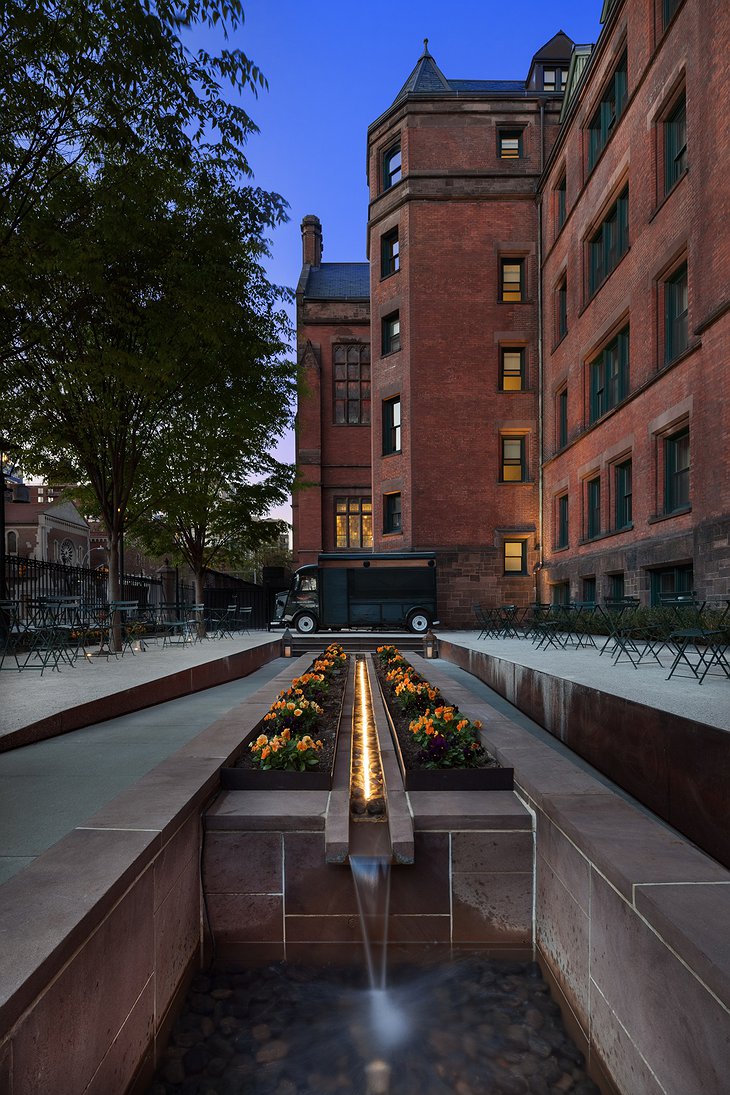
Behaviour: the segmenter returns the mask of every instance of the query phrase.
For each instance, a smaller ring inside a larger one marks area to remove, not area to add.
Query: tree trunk
[[[108,564],[109,568],[108,583],[108,598],[110,603],[121,600],[121,576],[119,570],[119,537],[115,530],[109,530],[109,543]],[[112,651],[118,652],[122,650],[121,631],[121,616],[117,610],[113,618],[109,636],[109,644]]]
[[[194,576],[195,594],[195,604],[204,605],[204,576],[203,572],[195,572]],[[198,634],[200,638],[204,638],[206,631],[204,613],[201,611],[198,615]]]

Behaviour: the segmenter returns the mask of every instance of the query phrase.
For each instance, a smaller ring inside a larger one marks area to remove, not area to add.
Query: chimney
[[[301,225],[303,253],[303,263],[315,267],[319,267],[321,263],[323,245],[321,223],[318,217],[314,215],[308,215],[303,218]]]

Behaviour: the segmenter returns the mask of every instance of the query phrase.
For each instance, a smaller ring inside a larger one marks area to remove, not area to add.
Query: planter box
[[[406,791],[460,791],[483,790],[514,790],[514,769],[510,767],[433,769],[418,769],[406,767],[395,727],[389,709],[387,699],[381,687],[381,694],[397,759]]]
[[[347,676],[341,702],[330,767],[301,772],[278,770],[263,770],[255,768],[225,767],[220,768],[221,788],[226,790],[331,790],[333,775],[336,760],[340,729],[344,704],[351,692],[350,684],[353,670],[351,662],[347,669]],[[247,751],[250,744],[262,733],[266,733],[263,718],[242,742],[241,756]]]

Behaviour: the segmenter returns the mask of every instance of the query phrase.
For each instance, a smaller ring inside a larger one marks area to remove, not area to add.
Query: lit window
[[[498,130],[498,154],[500,159],[510,159],[521,158],[523,153],[522,148],[522,130],[516,129],[510,130]]]
[[[688,347],[688,282],[687,265],[683,264],[664,284],[665,338],[665,349],[664,360],[666,365],[672,361]]]
[[[505,540],[503,546],[504,573],[514,575],[523,575],[527,574],[527,540]]]
[[[500,299],[504,302],[521,302],[525,299],[524,276],[525,263],[523,259],[510,259],[500,259]]]
[[[397,228],[381,237],[381,275],[384,279],[399,270],[399,239],[398,230]]]
[[[510,437],[502,436],[501,441],[501,481],[506,482],[520,482],[526,480],[525,451],[525,436]]]
[[[510,348],[502,347],[501,352],[500,385],[502,391],[522,391],[525,387],[525,348]]]
[[[383,454],[388,455],[401,451],[401,402],[399,396],[388,400],[383,401],[383,415],[382,419],[383,429]]]
[[[555,91],[559,92],[564,90],[567,73],[567,69],[560,67],[556,68],[543,68],[543,90],[548,91]]]
[[[383,191],[389,189],[401,180],[402,159],[400,143],[386,150],[383,156]]]
[[[385,317],[382,322],[382,354],[384,355],[395,352],[400,350],[401,346],[400,341],[400,329],[399,312],[396,311]]]
[[[335,498],[335,505],[336,547],[340,549],[361,549],[372,548],[373,544],[372,525],[372,504],[370,498]]]

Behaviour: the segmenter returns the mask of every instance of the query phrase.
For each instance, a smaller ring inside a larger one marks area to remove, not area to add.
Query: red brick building
[[[715,106],[727,92],[729,7],[715,0],[606,0],[597,46],[575,46],[561,31],[536,54],[525,81],[447,80],[426,48],[395,101],[368,129],[369,219],[369,292],[354,293],[354,264],[322,264],[319,221],[303,221],[304,266],[298,292],[299,351],[309,389],[300,396],[297,439],[300,476],[311,484],[295,498],[295,559],[310,562],[320,550],[367,546],[365,506],[372,506],[372,546],[377,550],[437,550],[441,620],[448,625],[473,623],[472,604],[594,598],[639,591],[644,599],[672,589],[697,588],[704,594],[728,590],[728,398],[720,376],[728,355],[728,125]],[[370,340],[373,374],[363,355]]]

